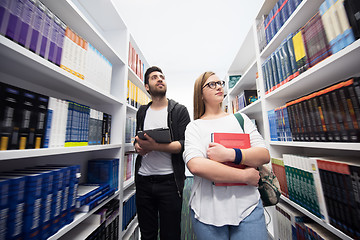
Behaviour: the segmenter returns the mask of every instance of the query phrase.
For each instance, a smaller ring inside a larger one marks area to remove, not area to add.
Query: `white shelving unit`
[[[228,89],[228,94],[224,101],[225,105],[227,104],[230,112],[232,108],[232,101],[243,89],[257,89],[260,93],[260,99],[240,111],[246,114],[251,118],[256,119],[258,129],[263,136],[270,151],[271,157],[282,157],[283,153],[301,154],[309,156],[313,154],[320,155],[351,156],[358,156],[360,152],[360,143],[328,142],[285,142],[271,141],[268,120],[267,111],[283,105],[288,101],[352,76],[358,76],[360,72],[359,66],[360,58],[360,40],[356,41],[342,50],[332,55],[306,71],[287,83],[266,95],[264,93],[263,73],[261,68],[262,64],[271,53],[274,52],[281,43],[290,33],[294,33],[304,25],[318,10],[323,0],[303,0],[266,47],[260,53],[256,28],[256,20],[252,25],[227,73],[227,77],[233,75],[243,75],[232,89]],[[351,238],[332,226],[326,223],[292,201],[282,196],[283,201],[293,206],[308,216],[328,230],[342,239],[351,239]],[[272,222],[268,227],[269,235],[272,239],[278,239],[276,216],[274,207],[268,207],[267,209],[271,216]],[[264,2],[256,18],[260,20],[262,15],[267,15],[276,4],[277,0],[269,0]],[[256,86],[256,72],[260,81],[260,85]]]
[[[96,227],[92,224],[83,224],[90,220],[93,213],[113,198],[120,198],[120,206],[119,237],[123,237],[121,230],[122,222],[122,204],[124,197],[128,197],[134,182],[133,178],[125,183],[122,182],[123,176],[124,156],[125,152],[133,151],[133,147],[125,143],[125,131],[126,115],[131,114],[135,116],[137,110],[126,103],[127,85],[128,79],[140,88],[146,92],[142,82],[128,66],[129,41],[133,45],[145,65],[145,70],[149,65],[145,58],[118,12],[117,7],[112,0],[99,1],[95,0],[41,0],[44,4],[67,25],[102,53],[112,63],[112,76],[110,93],[100,90],[86,81],[76,77],[50,62],[1,35],[0,38],[0,77],[2,82],[30,90],[38,93],[57,98],[71,100],[112,115],[111,138],[111,145],[94,145],[90,146],[0,151],[0,165],[1,171],[7,171],[22,167],[28,167],[46,163],[79,164],[81,168],[81,183],[86,179],[86,168],[88,160],[98,158],[120,158],[119,175],[120,185],[118,190],[111,198],[104,202],[88,213],[77,213],[73,222],[65,226],[49,239],[71,239],[70,233],[67,237],[68,232],[76,231],[88,234]],[[136,217],[130,228],[134,231],[137,225]],[[130,236],[132,230],[128,230],[126,234]]]

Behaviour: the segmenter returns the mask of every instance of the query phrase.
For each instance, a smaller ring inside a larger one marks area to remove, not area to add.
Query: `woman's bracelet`
[[[242,153],[241,149],[236,148],[232,148],[235,150],[235,155],[236,153],[234,163],[238,165],[239,164],[241,163],[242,159]]]

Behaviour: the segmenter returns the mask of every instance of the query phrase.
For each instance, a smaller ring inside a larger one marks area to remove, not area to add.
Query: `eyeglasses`
[[[208,87],[211,89],[215,89],[217,85],[218,85],[218,86],[223,88],[225,85],[225,81],[215,81],[217,82],[211,81],[213,82],[209,82],[203,86],[203,88]]]
[[[152,80],[157,80],[158,79],[165,80],[165,76],[160,74],[158,75],[153,75],[149,78]]]

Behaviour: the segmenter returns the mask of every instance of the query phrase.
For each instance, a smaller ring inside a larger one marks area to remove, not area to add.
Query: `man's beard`
[[[166,88],[164,85],[164,89],[160,90],[154,89],[153,90],[151,86],[149,86],[149,91],[152,97],[164,97],[166,94]]]

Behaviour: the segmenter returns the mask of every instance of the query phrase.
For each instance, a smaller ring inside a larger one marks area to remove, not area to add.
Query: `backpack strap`
[[[243,131],[245,132],[244,127],[244,120],[242,116],[239,112],[235,113],[234,115],[237,119]]]

